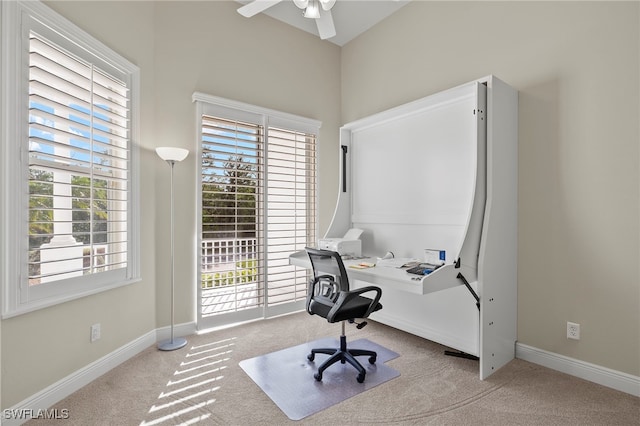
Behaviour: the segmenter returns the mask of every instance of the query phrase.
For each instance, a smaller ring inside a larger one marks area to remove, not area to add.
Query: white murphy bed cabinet
[[[357,288],[372,283],[381,287],[383,309],[371,315],[371,319],[442,344],[468,355],[479,357],[480,378],[484,379],[515,357],[517,309],[517,91],[493,76],[489,76],[344,125],[339,132],[342,156],[340,191],[334,216],[325,238],[340,238],[351,228],[362,229],[362,253],[377,265],[367,269],[354,269],[349,266],[364,259],[345,261],[352,286]],[[423,277],[418,277],[395,267],[404,258],[423,259],[424,249],[437,249],[446,251],[446,265]],[[305,252],[291,255],[291,264],[309,267]],[[394,253],[396,261],[380,261],[376,259],[388,252]]]

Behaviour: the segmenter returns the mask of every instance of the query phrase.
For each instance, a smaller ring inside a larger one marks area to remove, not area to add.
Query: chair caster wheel
[[[307,358],[310,361],[314,361],[315,357],[315,355],[316,354],[312,353],[308,355]]]
[[[371,356],[369,359],[369,363],[371,364],[375,364],[376,360],[376,357],[375,356]]]
[[[314,379],[315,377],[316,381],[322,381],[322,374],[318,373],[317,373],[315,374],[314,375]]]
[[[365,374],[358,374],[357,378],[357,382],[359,383],[363,383],[365,379]]]

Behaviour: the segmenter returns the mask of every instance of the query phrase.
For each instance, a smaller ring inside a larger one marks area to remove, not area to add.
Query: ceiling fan
[[[331,12],[331,8],[335,5],[336,0],[293,0],[294,4],[303,11],[303,16],[311,19],[315,19],[320,38],[324,40],[335,36],[336,32]],[[239,8],[237,12],[246,17],[251,17],[279,3],[284,0],[253,0],[253,1]]]

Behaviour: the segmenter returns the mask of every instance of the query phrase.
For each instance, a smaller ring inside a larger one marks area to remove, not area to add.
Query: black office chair
[[[321,381],[323,372],[330,366],[339,361],[343,363],[348,362],[358,370],[357,382],[362,383],[365,379],[366,371],[362,365],[356,360],[355,356],[369,356],[369,363],[374,364],[378,355],[375,351],[347,348],[345,329],[345,322],[355,323],[355,319],[366,318],[373,312],[383,308],[379,302],[381,295],[381,288],[370,286],[351,291],[345,267],[339,254],[333,251],[305,248],[311,262],[314,276],[309,283],[306,306],[307,312],[312,315],[318,315],[327,319],[329,323],[342,322],[342,333],[340,337],[340,348],[321,348],[313,349],[307,358],[313,362],[317,353],[330,355],[330,357],[322,363],[314,377],[317,381]],[[360,295],[367,292],[375,292],[375,297],[371,299]],[[356,326],[360,329],[366,325],[366,320]]]

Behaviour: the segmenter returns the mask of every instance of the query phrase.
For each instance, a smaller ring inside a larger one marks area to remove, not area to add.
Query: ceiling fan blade
[[[283,0],[255,0],[241,7],[237,10],[240,14],[246,17],[251,17],[281,2]]]
[[[324,40],[325,39],[333,37],[336,35],[336,32],[332,15],[330,10],[328,11],[322,11],[319,18],[316,19],[317,28],[320,38]]]

